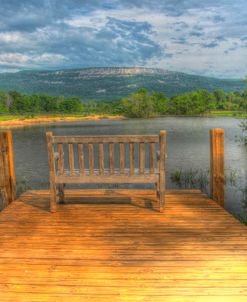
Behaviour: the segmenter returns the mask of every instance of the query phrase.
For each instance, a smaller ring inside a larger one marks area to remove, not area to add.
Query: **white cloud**
[[[23,42],[24,36],[21,34],[17,32],[0,32],[0,43],[10,43]]]
[[[55,64],[60,63],[65,60],[64,56],[57,54],[46,53],[39,55],[29,55],[18,53],[3,53],[1,54],[0,55],[0,66],[11,66],[20,67],[18,68],[24,67],[28,68],[31,63],[31,66],[35,65],[37,67],[44,64],[48,65],[52,65],[51,66]]]

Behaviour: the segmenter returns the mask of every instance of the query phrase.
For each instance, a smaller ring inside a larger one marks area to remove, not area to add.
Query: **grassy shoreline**
[[[208,113],[203,114],[203,116],[210,117],[226,117],[243,118],[247,118],[247,112],[242,111],[220,110],[216,110]]]
[[[34,113],[29,115],[0,115],[0,128],[6,128],[19,127],[36,124],[47,123],[61,122],[65,122],[85,120],[90,120],[111,119],[122,119],[127,117],[121,115],[99,114],[92,115],[78,114],[39,114],[35,115]],[[247,113],[239,111],[225,111],[212,111],[199,116],[202,117],[226,117],[243,118],[247,118]],[[172,116],[170,115],[164,115],[167,116]],[[188,116],[187,114],[183,116]]]
[[[62,122],[69,122],[85,120],[90,120],[113,119],[121,119],[125,118],[124,116],[116,115],[93,115],[71,114],[63,114],[65,115],[60,114],[44,115],[40,114],[40,115],[28,115],[23,116],[19,115],[10,115],[0,116],[0,128],[14,128],[28,126],[28,125],[43,124]]]

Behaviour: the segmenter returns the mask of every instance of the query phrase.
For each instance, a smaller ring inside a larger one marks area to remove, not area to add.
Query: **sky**
[[[227,78],[241,78],[247,75],[247,0],[121,0],[102,1],[85,0],[0,0],[0,72],[13,72],[21,70],[34,69],[41,70],[93,67],[126,67],[139,66],[166,69],[194,74]]]

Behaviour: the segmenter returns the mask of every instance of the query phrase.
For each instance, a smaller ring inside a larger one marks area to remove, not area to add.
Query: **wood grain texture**
[[[53,136],[52,132],[47,132],[46,135],[47,140],[48,160],[49,166],[50,186],[50,211],[54,213],[56,212],[57,200],[57,192],[55,180],[56,174],[56,169],[55,162],[54,151],[52,141]]]
[[[64,155],[63,144],[59,143],[58,146],[58,155],[59,153],[58,162],[58,169],[59,175],[64,175]]]
[[[129,146],[129,155],[130,171],[130,175],[134,175],[135,167],[135,147],[134,143],[130,143]]]
[[[113,175],[114,175],[114,165],[115,161],[114,154],[114,143],[110,143],[109,146],[109,164],[110,174]]]
[[[144,174],[145,164],[145,145],[144,143],[140,143],[139,148],[140,148],[139,151],[139,174],[142,175]]]
[[[7,207],[9,204],[8,185],[8,181],[7,179],[8,175],[8,171],[6,171],[5,161],[4,159],[5,155],[4,154],[6,151],[6,144],[4,132],[0,132],[0,189],[1,199],[3,206],[3,208]]]
[[[211,169],[210,168],[211,176],[210,180],[211,186],[211,197],[223,207],[224,207],[224,190],[225,186],[224,165],[224,129],[212,129],[210,132],[210,139]]]
[[[79,143],[78,145],[78,149],[79,165],[79,169],[81,177],[83,174],[84,176],[84,170],[85,166],[84,161],[84,151],[83,144]]]
[[[16,198],[16,179],[15,174],[14,157],[13,142],[12,137],[12,133],[9,129],[7,132],[7,137],[8,153],[9,171],[10,175],[10,179],[11,195],[11,202],[15,200]]]
[[[0,301],[59,301],[112,301],[193,302],[236,302],[245,302],[247,294],[247,229],[215,202],[197,190],[166,191],[166,206],[163,213],[159,213],[155,192],[150,190],[110,190],[66,190],[67,203],[58,206],[57,213],[49,214],[49,191],[28,191],[0,213],[0,277]]]
[[[160,211],[162,212],[164,208],[165,190],[165,166],[166,148],[166,132],[167,131],[163,130],[160,132],[159,141],[160,148],[159,161],[159,183],[158,187],[159,189],[159,193]]]
[[[105,168],[104,161],[104,145],[105,144],[101,143],[99,145],[99,169],[100,173],[99,173],[102,177],[104,174],[104,166]]]
[[[152,142],[158,142],[158,136],[156,135],[118,135],[114,136],[114,135],[110,136],[106,136],[102,135],[104,136],[53,136],[52,141],[52,143],[123,143],[127,143],[131,142],[136,143],[147,142],[145,143]]]
[[[119,160],[120,170],[120,174],[122,175],[124,174],[125,166],[125,152],[124,143],[120,143],[119,146]]]
[[[88,153],[89,169],[90,173],[89,173],[91,177],[94,173],[94,145],[91,143],[89,143],[88,146]]]
[[[156,159],[155,152],[155,143],[150,143],[149,146],[150,150],[149,148],[150,156],[150,165],[149,163],[150,169],[150,174],[154,174],[155,170],[155,157]]]
[[[68,149],[69,163],[70,175],[73,176],[75,174],[74,169],[75,169],[74,162],[74,148],[72,143],[69,143],[68,145]]]

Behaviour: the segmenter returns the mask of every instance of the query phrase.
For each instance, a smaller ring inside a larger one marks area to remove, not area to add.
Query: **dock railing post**
[[[165,182],[165,167],[166,149],[166,132],[167,131],[164,130],[160,131],[159,140],[160,147],[159,162],[159,182],[158,186],[159,190],[159,208],[160,212],[163,212],[164,208],[165,198],[165,191],[166,187]]]
[[[221,129],[218,128],[210,130],[210,159],[211,163],[210,172],[210,182],[211,198],[217,202],[217,203],[223,207],[224,207],[224,190],[225,186],[224,165],[224,129]]]
[[[16,199],[16,182],[14,164],[13,147],[12,138],[12,134],[10,130],[8,131],[0,132],[0,186],[1,196],[4,208],[10,204],[10,203]]]

